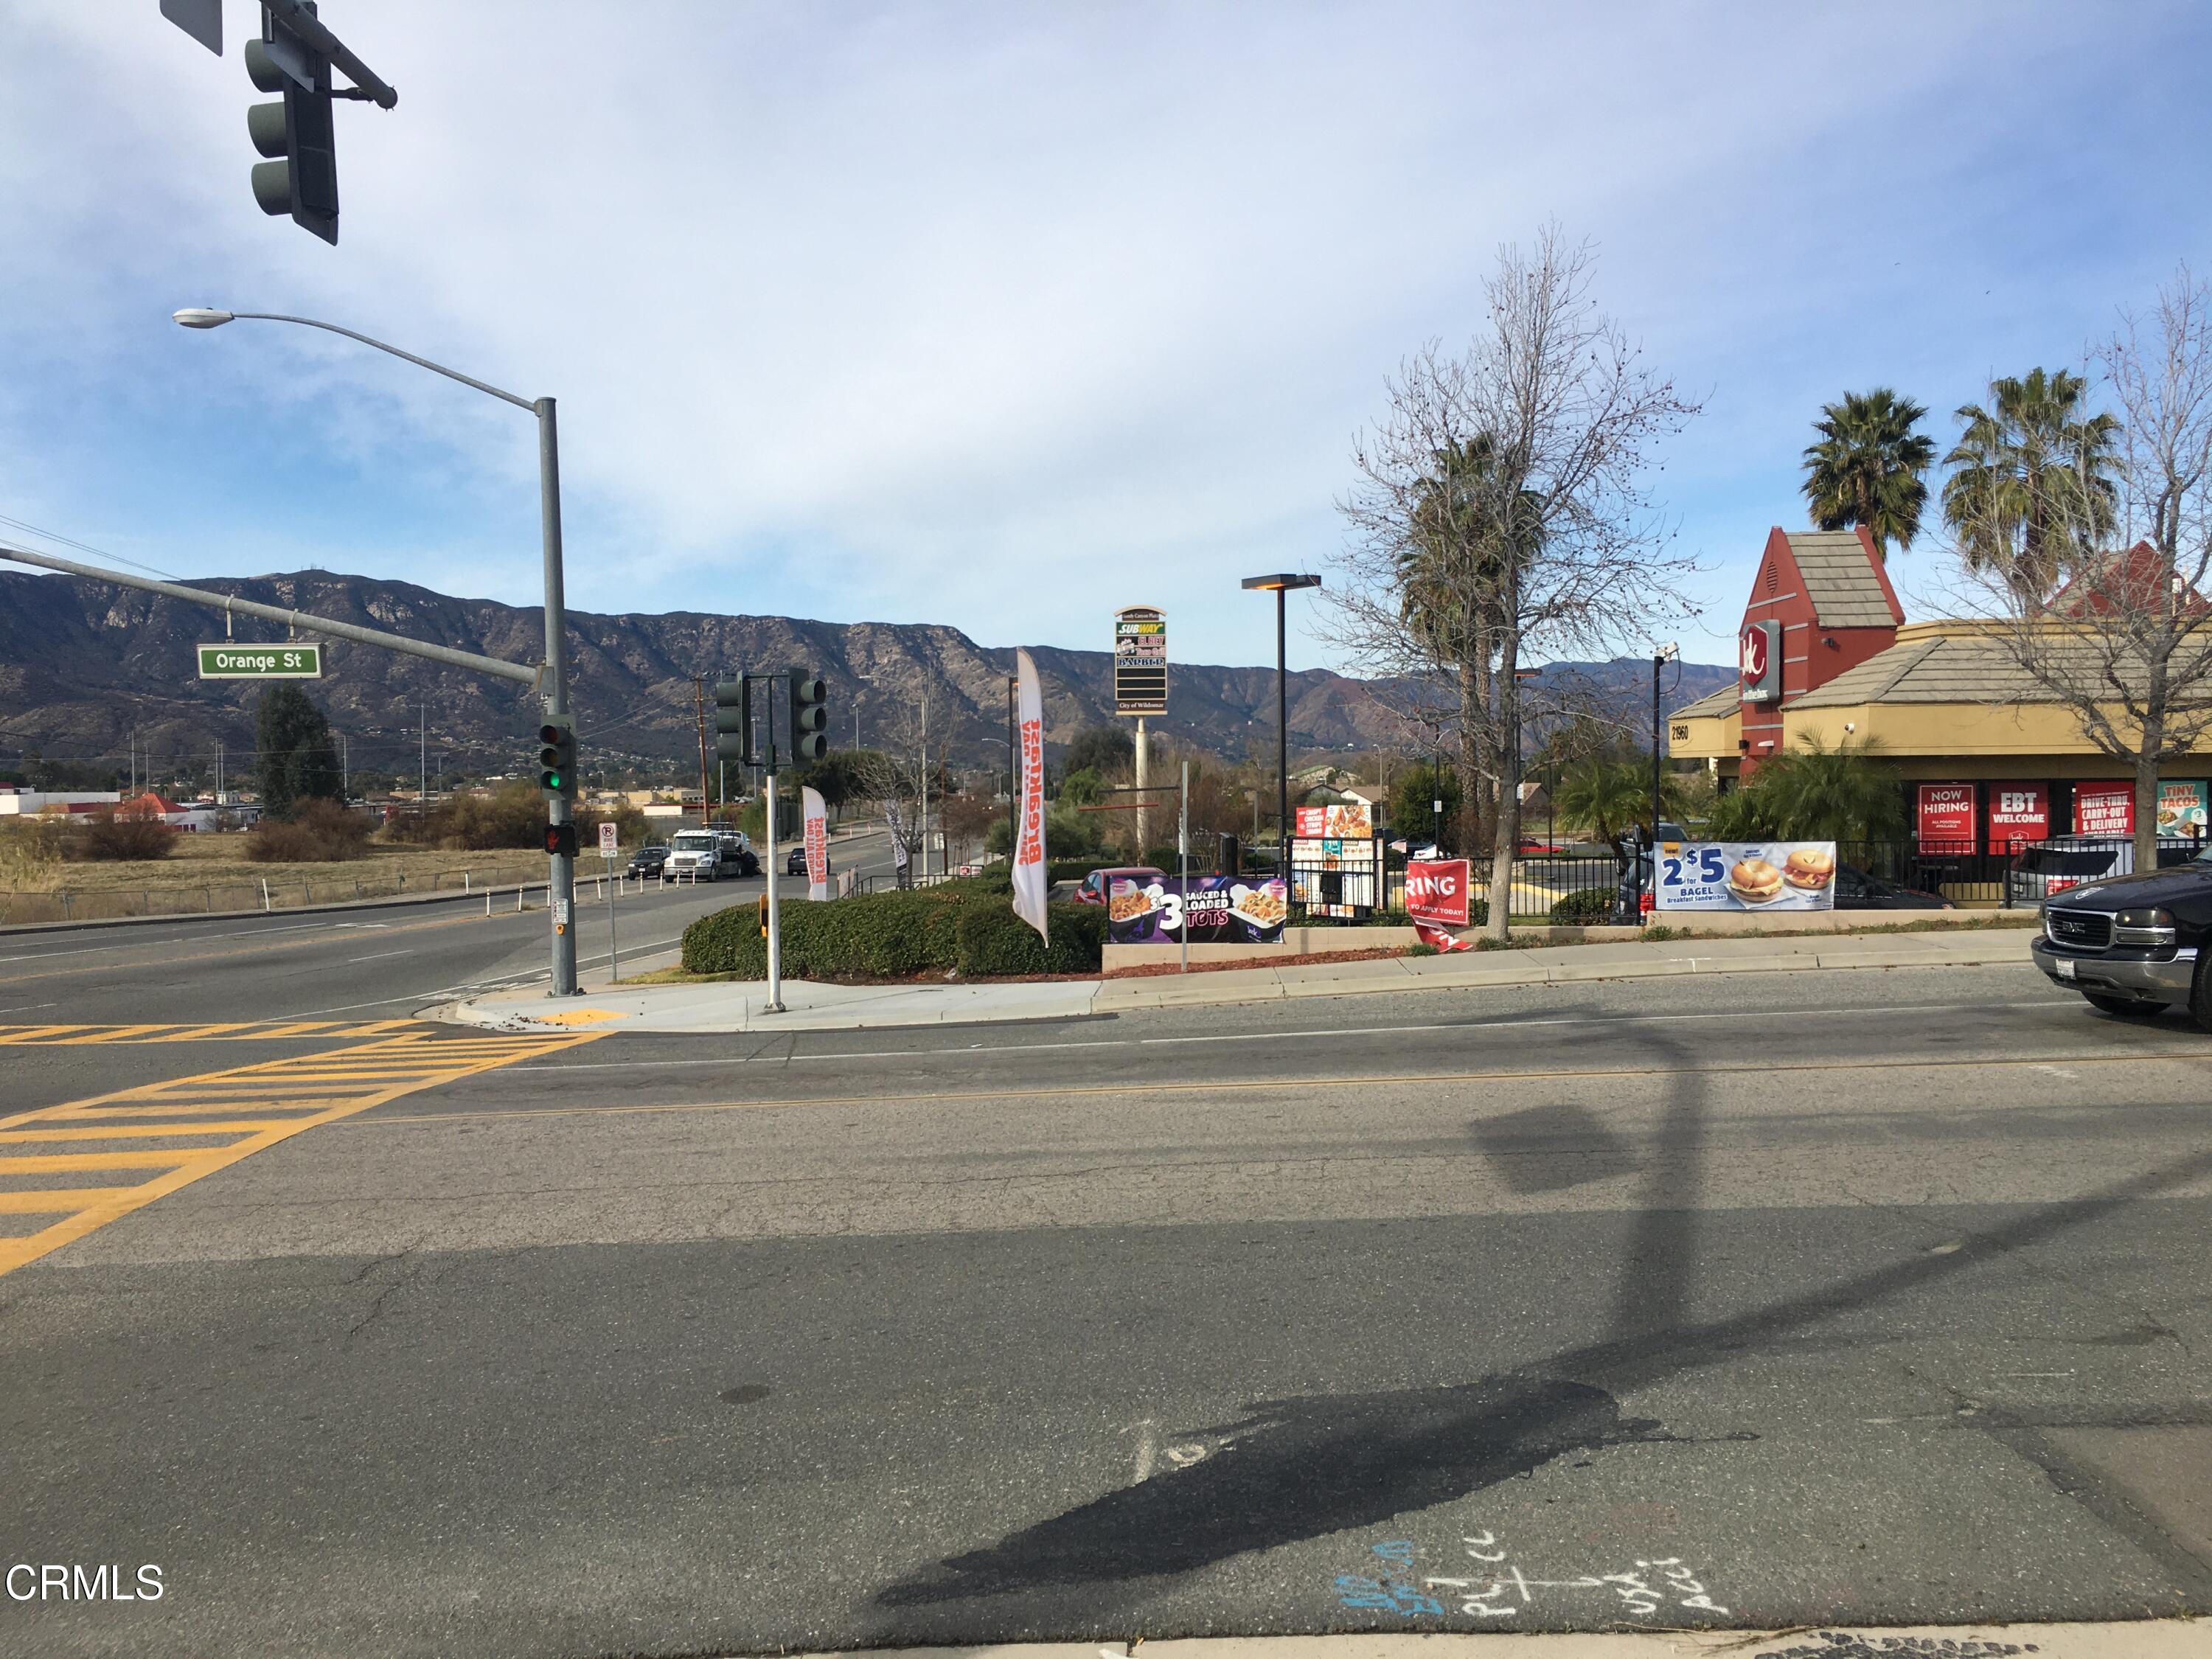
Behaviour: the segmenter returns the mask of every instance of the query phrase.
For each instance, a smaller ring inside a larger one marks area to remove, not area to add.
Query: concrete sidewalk
[[[1153,1007],[1249,1004],[1303,998],[1557,984],[1699,974],[2027,964],[2030,934],[2015,929],[1983,932],[1651,941],[1234,969],[1127,979],[1015,983],[931,983],[854,986],[786,981],[783,1013],[768,1012],[763,982],[728,981],[688,985],[613,986],[587,978],[580,997],[558,1000],[529,989],[491,994],[447,1006],[440,1015],[458,1023],[512,1030],[588,1025],[642,1032],[728,1033],[888,1027],[1059,1019]]]
[[[2212,1654],[2212,1620],[2179,1619],[2095,1624],[1995,1624],[1968,1626],[1843,1626],[1758,1632],[1533,1634],[1501,1631],[1478,1634],[1392,1632],[1318,1637],[1182,1638],[1152,1642],[1047,1643],[875,1650],[867,1655],[803,1655],[800,1659],[1996,1659],[1997,1656],[2034,1654],[2040,1659],[2204,1659]]]

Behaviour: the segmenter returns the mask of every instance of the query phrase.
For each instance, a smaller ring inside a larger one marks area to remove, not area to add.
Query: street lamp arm
[[[348,337],[438,374],[534,413],[538,412],[537,403],[473,378],[452,368],[353,330],[317,319],[277,313],[231,313],[230,317],[243,319],[276,320],[317,328]]]

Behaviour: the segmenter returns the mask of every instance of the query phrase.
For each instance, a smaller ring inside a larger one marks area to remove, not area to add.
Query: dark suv
[[[2045,900],[2041,908],[2042,931],[2031,945],[2034,963],[2058,986],[2080,991],[2094,1007],[2118,1017],[2153,1016],[2169,1007],[2185,1008],[2203,1029],[2212,1032],[2212,848],[2185,863],[2070,888]]]

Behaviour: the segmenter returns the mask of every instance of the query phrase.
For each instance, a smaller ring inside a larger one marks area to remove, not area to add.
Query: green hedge
[[[1107,915],[1104,907],[1067,903],[1049,905],[1048,910],[1048,945],[1005,902],[963,906],[956,926],[959,971],[965,976],[1096,972],[1101,968]]]
[[[1602,889],[1584,889],[1564,896],[1549,908],[1548,921],[1554,926],[1577,926],[1601,925],[1610,921],[1617,901],[1615,892]]]
[[[951,883],[927,889],[860,895],[823,902],[796,902],[781,908],[783,973],[793,978],[901,978],[957,970],[963,975],[1096,972],[1101,965],[1105,916],[1103,908],[1058,903],[1048,909],[1051,945],[1048,951],[1030,927],[1012,916],[1006,896],[980,890],[981,883]],[[766,977],[766,942],[759,934],[757,905],[748,902],[702,918],[688,926],[683,936],[682,963],[688,972]]]

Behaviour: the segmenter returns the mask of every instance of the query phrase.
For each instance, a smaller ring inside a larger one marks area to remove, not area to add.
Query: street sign
[[[1156,608],[1138,606],[1121,609],[1115,613],[1114,686],[1116,714],[1123,715],[1164,714],[1167,709],[1167,650],[1164,613]]]
[[[610,820],[602,822],[598,827],[599,849],[603,856],[611,860],[616,857],[618,850],[618,832],[617,824]]]
[[[289,643],[279,645],[226,643],[198,646],[198,677],[204,679],[322,678],[322,664],[319,643]]]

